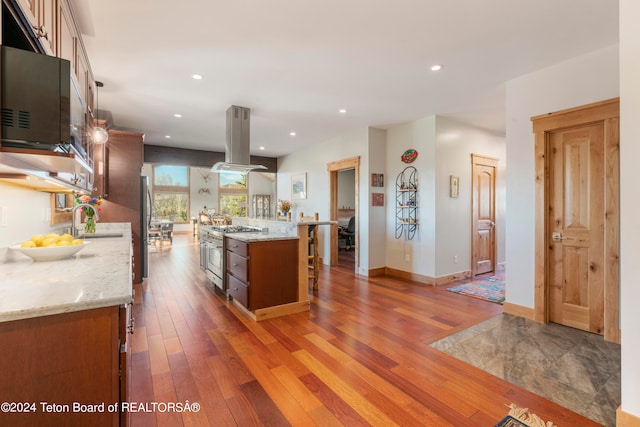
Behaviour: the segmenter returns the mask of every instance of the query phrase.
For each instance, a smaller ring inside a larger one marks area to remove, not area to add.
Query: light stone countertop
[[[122,232],[124,237],[115,237],[91,239],[91,243],[71,258],[63,260],[44,262],[35,262],[25,255],[16,252],[8,261],[0,264],[0,322],[16,320],[124,304],[132,302],[131,247],[131,230],[130,223],[117,223],[103,224],[97,223],[97,234]]]
[[[280,240],[299,240],[299,237],[286,234],[274,233],[250,232],[240,232],[227,234],[224,236],[226,237],[234,239],[245,242],[273,241]]]

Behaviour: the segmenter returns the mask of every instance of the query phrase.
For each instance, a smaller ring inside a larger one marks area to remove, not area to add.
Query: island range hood
[[[233,105],[226,110],[226,139],[225,162],[219,162],[213,165],[210,171],[218,173],[232,172],[245,174],[253,170],[258,170],[267,169],[264,165],[250,165],[250,109]]]

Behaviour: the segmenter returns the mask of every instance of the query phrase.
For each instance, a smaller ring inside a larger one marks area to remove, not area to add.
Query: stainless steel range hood
[[[267,169],[264,165],[250,165],[250,109],[244,107],[232,106],[227,109],[226,116],[226,139],[225,162],[219,162],[213,165],[210,171],[218,173],[232,172],[245,174],[253,170]]]

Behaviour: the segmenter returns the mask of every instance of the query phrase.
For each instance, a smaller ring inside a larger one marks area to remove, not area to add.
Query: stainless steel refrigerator
[[[141,200],[141,216],[140,220],[141,226],[141,258],[142,266],[141,264],[142,279],[147,278],[149,273],[148,260],[148,231],[151,219],[152,211],[152,205],[151,196],[149,188],[149,180],[148,176],[141,176],[140,184]]]

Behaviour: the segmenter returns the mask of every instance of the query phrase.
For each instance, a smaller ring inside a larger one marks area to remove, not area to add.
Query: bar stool
[[[309,278],[313,280],[313,291],[318,289],[319,268],[319,264],[318,237],[318,227],[315,225],[309,225],[308,227],[309,257],[308,255],[309,264],[308,266],[310,271]]]

